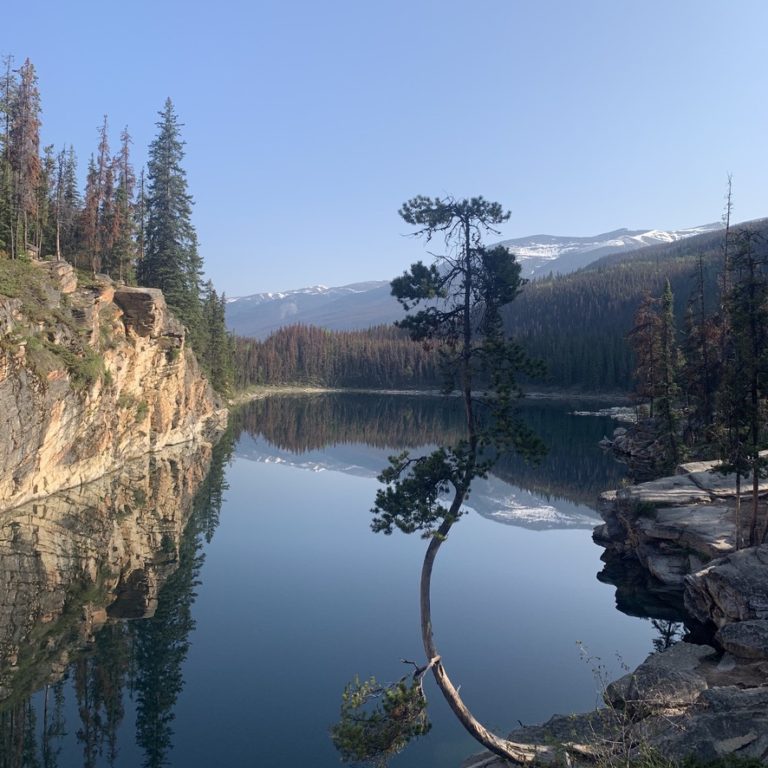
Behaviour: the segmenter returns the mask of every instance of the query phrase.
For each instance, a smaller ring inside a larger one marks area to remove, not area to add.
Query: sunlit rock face
[[[97,278],[85,287],[78,287],[72,267],[62,263],[41,263],[35,267],[46,274],[37,304],[0,296],[0,495],[0,508],[7,508],[94,480],[130,460],[171,445],[208,438],[222,424],[226,414],[200,371],[193,354],[187,348],[184,327],[169,313],[160,290],[116,286],[107,278]]]
[[[74,656],[92,642],[96,631],[108,621],[153,615],[159,590],[178,565],[179,542],[192,511],[194,496],[210,467],[211,447],[205,442],[194,447],[179,446],[126,463],[121,470],[82,487],[22,505],[0,514],[0,703],[29,693],[47,682],[55,682]]]

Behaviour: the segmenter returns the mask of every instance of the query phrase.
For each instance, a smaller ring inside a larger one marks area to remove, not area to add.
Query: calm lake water
[[[211,475],[199,492],[186,531],[174,538],[170,519],[185,465],[155,466],[151,489],[164,488],[166,508],[145,511],[164,531],[145,526],[136,537],[161,542],[151,562],[114,598],[67,585],[62,617],[30,628],[14,648],[6,633],[0,726],[0,766],[133,766],[321,768],[340,765],[327,731],[338,715],[341,689],[356,674],[390,682],[407,673],[400,658],[421,660],[417,588],[425,542],[416,536],[372,534],[369,527],[377,475],[391,453],[447,440],[461,428],[461,414],[437,398],[324,395],[256,401],[234,417],[233,430],[213,455]],[[465,515],[440,551],[433,578],[433,617],[436,641],[447,669],[473,713],[501,733],[564,712],[590,710],[600,697],[592,667],[603,665],[610,679],[646,658],[658,633],[648,619],[629,617],[615,609],[615,588],[597,581],[601,550],[591,542],[591,529],[599,521],[593,509],[597,492],[619,485],[623,469],[597,448],[597,441],[616,426],[606,418],[569,415],[575,404],[541,402],[526,404],[525,414],[551,448],[540,468],[504,457],[495,476],[475,486]],[[426,684],[434,730],[391,762],[395,768],[454,766],[478,748],[454,719],[431,678]],[[120,525],[129,525],[136,504],[148,504],[134,477],[128,512],[123,491]],[[83,615],[99,618],[90,636],[82,627]],[[108,605],[107,620],[90,608],[101,599]],[[584,661],[578,643],[600,661]],[[18,547],[18,528],[4,547]],[[155,607],[151,589],[156,580],[160,591]]]

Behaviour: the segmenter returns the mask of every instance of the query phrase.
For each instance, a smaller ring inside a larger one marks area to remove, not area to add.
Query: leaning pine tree
[[[167,99],[157,124],[159,132],[150,146],[147,170],[147,188],[145,201],[146,223],[144,250],[136,272],[139,284],[162,289],[168,303],[187,326],[191,334],[193,345],[199,347],[199,335],[201,331],[201,304],[200,297],[202,262],[198,252],[197,237],[191,218],[193,200],[187,189],[186,174],[181,164],[184,156],[184,143],[180,136],[180,125],[171,100]]]
[[[518,264],[503,247],[485,248],[480,239],[510,216],[500,205],[480,198],[464,199],[418,197],[403,204],[399,215],[428,240],[441,235],[448,251],[429,267],[420,262],[392,283],[392,292],[407,310],[418,309],[400,322],[415,340],[440,347],[447,376],[446,393],[460,392],[465,414],[464,436],[454,445],[441,447],[426,456],[411,456],[407,452],[393,457],[379,478],[386,486],[377,493],[372,530],[389,534],[396,528],[405,533],[419,532],[429,541],[422,567],[420,587],[421,632],[426,661],[411,675],[390,686],[356,680],[345,688],[340,721],[332,728],[332,738],[343,760],[382,765],[413,737],[427,732],[423,678],[430,669],[441,691],[460,722],[475,739],[492,752],[517,764],[554,757],[553,748],[514,743],[493,734],[471,714],[448,676],[433,636],[430,596],[432,571],[436,555],[465,510],[464,504],[474,479],[485,476],[500,453],[511,449],[531,460],[543,455],[543,445],[517,415],[516,404],[522,394],[517,378],[518,373],[538,374],[541,368],[526,356],[517,344],[504,337],[500,310],[517,296],[523,282]]]

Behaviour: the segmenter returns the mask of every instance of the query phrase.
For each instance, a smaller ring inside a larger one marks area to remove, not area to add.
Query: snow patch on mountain
[[[659,229],[637,230],[620,229],[590,237],[581,237],[538,235],[522,238],[506,240],[499,243],[516,256],[523,268],[523,273],[529,277],[551,271],[563,273],[567,273],[584,266],[600,257],[621,252],[629,252],[646,246],[670,243],[723,228],[721,224],[715,223],[700,226],[668,231]]]

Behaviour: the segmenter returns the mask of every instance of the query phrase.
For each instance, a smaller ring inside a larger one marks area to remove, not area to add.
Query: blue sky
[[[733,174],[736,221],[767,216],[768,145],[765,53],[768,7],[764,0],[642,0],[378,0],[221,0],[216,4],[174,0],[129,3],[28,1],[4,8],[0,52],[36,64],[42,97],[43,142],[74,145],[83,171],[104,113],[109,116],[113,149],[125,124],[133,135],[135,166],[142,164],[165,98],[171,96],[184,127],[189,188],[196,201],[195,220],[208,275],[229,295],[393,277],[426,253],[396,214],[400,203],[417,194],[467,196],[482,194],[513,211],[504,238],[539,233],[589,235],[621,227],[677,228],[715,221],[721,216],[727,173]]]

